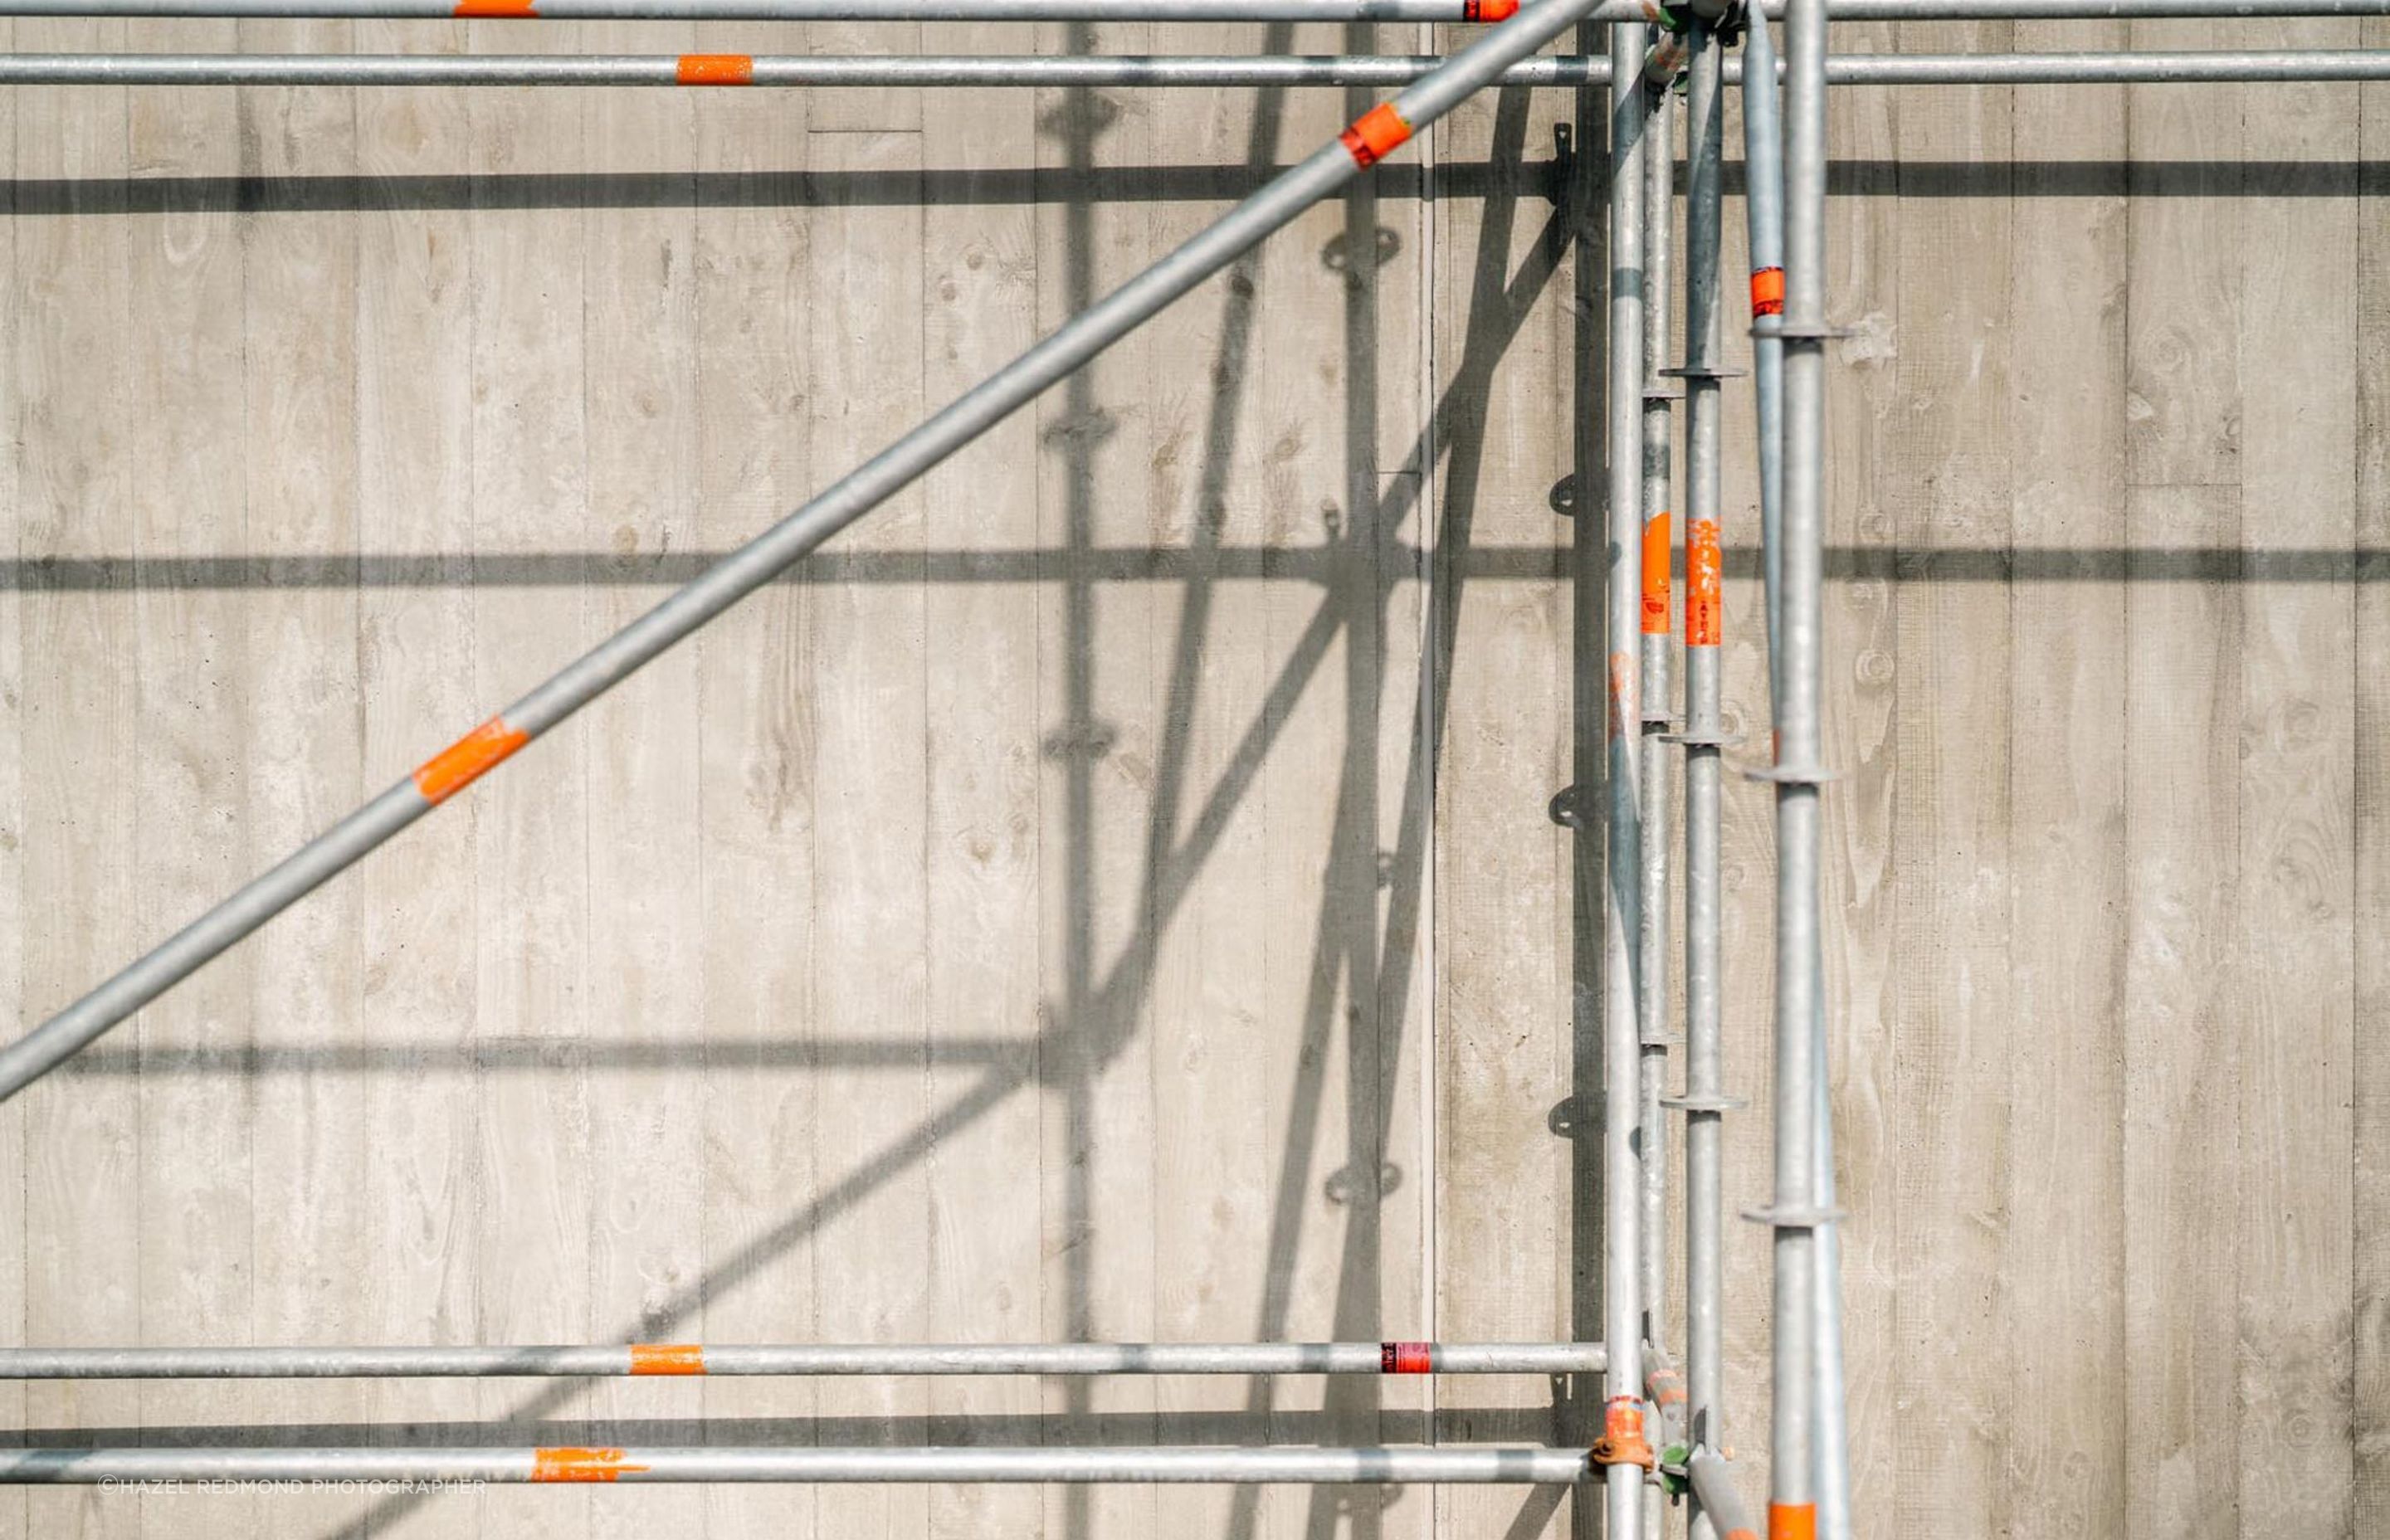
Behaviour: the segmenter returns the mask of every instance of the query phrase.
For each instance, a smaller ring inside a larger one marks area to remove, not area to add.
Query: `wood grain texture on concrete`
[[[1569,649],[1588,621],[1567,517],[1599,392],[1601,118],[1560,92],[1482,97],[719,622],[0,1113],[1,1341],[40,1344],[1552,1338],[1600,1317],[1595,1073],[1571,1037],[1586,971],[1574,835],[1549,819],[1582,710]],[[2382,86],[1840,91],[1832,97],[1830,447],[1827,906],[1856,1493],[1862,1521],[1976,1536],[2390,1536],[2390,856],[2389,279]],[[1369,104],[1368,93],[96,90],[18,90],[1,121],[0,396],[0,1002],[19,1031],[1150,263]],[[1345,1443],[1581,1438],[1590,1386],[1349,1380],[39,1384],[0,1393],[0,1419],[39,1443]],[[1427,1537],[1592,1533],[1591,1510],[1549,1492],[720,1488],[636,1492],[0,1494],[0,1534]],[[1400,52],[1450,45],[1435,29],[17,21],[18,50]],[[1726,920],[1729,1207],[1766,1193],[1771,796],[1728,778]],[[2379,22],[1838,27],[1848,51],[2390,45]],[[1726,392],[1729,726],[1767,731],[1749,393]],[[1767,1234],[1728,1223],[1728,1429],[1754,1496],[1767,1461]]]

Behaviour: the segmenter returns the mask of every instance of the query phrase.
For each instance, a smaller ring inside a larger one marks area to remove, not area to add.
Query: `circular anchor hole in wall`
[[[1344,273],[1360,266],[1371,269],[1382,267],[1392,262],[1402,249],[1398,233],[1389,227],[1376,226],[1366,232],[1348,230],[1338,234],[1323,246],[1320,255],[1321,263],[1332,272]],[[1367,260],[1356,263],[1356,253]],[[1360,250],[1366,240],[1366,251]]]

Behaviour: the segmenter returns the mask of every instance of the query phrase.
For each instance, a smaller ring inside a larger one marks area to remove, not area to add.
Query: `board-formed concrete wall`
[[[0,1340],[48,1344],[1556,1337],[1597,1320],[1567,834],[1546,813],[1572,771],[1570,482],[1600,314],[1579,240],[1600,189],[1564,93],[1481,100],[734,614],[0,1113]],[[2390,828],[2389,90],[2329,87],[1840,91],[1834,100],[1832,490],[1829,899],[1857,1497],[1868,1526],[1985,1536],[2390,1534]],[[1,230],[0,1008],[21,1030],[1143,264],[1368,104],[1338,94],[92,91],[11,92]],[[1570,1437],[1567,1388],[1537,1381],[680,1382],[34,1386],[0,1394],[32,1443],[1346,1442]],[[495,1491],[469,1495],[58,1493],[0,1497],[0,1534],[1521,1536],[1569,1527],[1549,1493],[919,1489]],[[17,50],[1404,51],[1440,44],[1416,32],[17,22]],[[1768,803],[1738,783],[1728,815],[1730,1077],[1765,1108]],[[2390,25],[1838,28],[1848,49],[2390,44]],[[1747,396],[1729,391],[1730,712],[1764,731]],[[1732,1444],[1765,1464],[1765,1233],[1732,1227]],[[1729,1203],[1765,1195],[1765,1114],[1729,1124]]]

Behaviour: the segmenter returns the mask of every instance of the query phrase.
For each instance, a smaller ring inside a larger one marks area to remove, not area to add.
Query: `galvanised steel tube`
[[[1676,41],[1664,34],[1647,56],[1645,72],[1650,99],[1642,155],[1646,186],[1642,262],[1643,351],[1640,420],[1641,443],[1639,657],[1641,759],[1638,951],[1638,1072],[1641,1213],[1640,1224],[1642,1341],[1665,1347],[1667,1160],[1661,1100],[1666,1091],[1669,989],[1668,841],[1670,777],[1664,771],[1659,741],[1669,728],[1672,526],[1670,514],[1672,409],[1668,379],[1671,301],[1671,242],[1674,205],[1673,63],[1663,71],[1656,58]]]
[[[2265,83],[2377,80],[2390,70],[2390,54],[2381,50],[2239,50],[2162,53],[2103,52],[1954,56],[1849,56],[1830,59],[1825,73],[1826,84],[1866,85]]]
[[[1756,1534],[1741,1493],[1732,1481],[1729,1463],[1710,1448],[1697,1446],[1688,1462],[1688,1474],[1697,1514],[1706,1516],[1695,1522],[1708,1522],[1721,1540],[1756,1540]]]
[[[1331,194],[1523,58],[1577,22],[1592,0],[1539,0],[1282,173],[1223,217],[877,456],[369,802],[0,1054],[0,1100],[17,1092],[475,779],[761,586],[1322,199]]]
[[[1583,1452],[1543,1448],[883,1447],[841,1448],[768,1446],[623,1448],[45,1448],[0,1450],[0,1484],[81,1484],[263,1482],[549,1483],[762,1482],[921,1483],[1267,1483],[1576,1484],[1591,1478]]]
[[[1766,26],[1752,27],[1746,56],[1754,72],[1745,81],[1745,131],[1763,537],[1763,583],[1772,715],[1781,712],[1780,576],[1782,466],[1781,344],[1775,334],[1782,306],[1782,260],[1780,113],[1772,46]],[[1818,1359],[1818,1508],[1820,1531],[1831,1540],[1849,1534],[1838,1231],[1829,1223],[1817,1231],[1818,1284],[1813,1290]],[[1815,1133],[1813,1179],[1819,1207],[1833,1207],[1832,1130],[1823,996],[1820,989],[1812,1020]],[[1821,937],[1815,975],[1822,980]]]
[[[1761,427],[1764,592],[1773,708],[1781,712],[1780,633],[1783,466],[1782,450],[1782,347],[1775,333],[1782,301],[1781,163],[1780,103],[1764,25],[1750,51],[1754,68],[1765,77],[1747,85],[1746,137],[1752,174],[1754,273],[1769,264],[1780,269],[1766,298],[1754,283],[1754,306]],[[1831,1223],[1819,1226],[1814,1238],[1817,1280],[1812,1290],[1818,1387],[1817,1491],[1820,1530],[1831,1540],[1849,1535],[1849,1518],[1838,1231]],[[1820,982],[1813,1001],[1811,1027],[1815,1130],[1812,1150],[1813,1193],[1820,1210],[1833,1207],[1831,1122],[1821,935],[1813,935],[1813,976]]]
[[[1505,0],[4,0],[0,16],[244,18],[411,18],[520,19],[1124,21],[1499,21],[1510,14]],[[2390,15],[2390,0],[1839,0],[1830,8],[1837,19],[1853,20],[2167,18],[2269,18]],[[1605,0],[1583,19],[1595,22],[1641,21],[1651,15],[1643,0]]]
[[[1608,250],[1608,502],[1605,571],[1606,776],[1601,1034],[1603,1048],[1604,1335],[1612,1351],[1605,1389],[1603,1441],[1613,1455],[1649,1448],[1642,1431],[1641,1181],[1639,982],[1638,978],[1640,895],[1639,548],[1641,542],[1641,402],[1644,367],[1644,261],[1647,184],[1642,162],[1652,100],[1639,78],[1648,29],[1632,22],[1613,27]],[[1641,1536],[1642,1467],[1623,1458],[1607,1467],[1604,1533],[1617,1540]],[[1580,526],[1580,541],[1593,534],[1589,520]]]
[[[1436,56],[1137,56],[1047,58],[905,56],[589,55],[0,55],[0,85],[112,86],[419,86],[498,87],[1026,88],[1047,87],[1177,88],[1400,86],[1421,79],[1446,61]],[[1837,85],[1963,85],[2036,83],[2288,83],[2390,79],[2390,51],[2294,51],[1850,57],[1831,60],[1828,83]],[[1498,79],[1509,85],[1578,87],[1608,83],[1609,61],[1577,56],[1542,56],[1514,63]],[[1740,64],[1728,62],[1728,81],[1741,79]]]
[[[1723,46],[1707,25],[1695,25],[1688,92],[1686,338],[1688,470],[1685,631],[1686,939],[1685,1194],[1687,1438],[1696,1452],[1722,1441],[1722,1112],[1720,841],[1722,568],[1720,256],[1722,244]],[[1688,1520],[1690,1540],[1714,1540],[1721,1526],[1697,1489]]]
[[[0,7],[4,16],[244,18],[414,18],[545,20],[592,19],[898,21],[1152,21],[1400,22],[1500,21],[1513,13],[1518,0],[7,0]]]
[[[1778,853],[1776,935],[1775,1187],[1772,1209],[1774,1280],[1770,1533],[1814,1534],[1818,1461],[1814,1420],[1818,1378],[1814,1316],[1816,1226],[1823,1220],[1815,1186],[1815,1038],[1821,997],[1818,865],[1821,732],[1821,544],[1823,496],[1826,16],[1822,0],[1793,0],[1788,7],[1785,106],[1785,293],[1779,332],[1784,346],[1784,471],[1780,577],[1780,697],[1772,778],[1776,786]]]
[[[830,1345],[645,1344],[420,1347],[279,1347],[0,1350],[0,1380],[162,1379],[199,1380],[482,1377],[1137,1375],[1550,1375],[1600,1372],[1607,1360],[1600,1343],[1322,1342],[1207,1344],[1148,1343]]]

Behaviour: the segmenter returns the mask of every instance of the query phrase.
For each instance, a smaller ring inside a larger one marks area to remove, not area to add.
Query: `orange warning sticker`
[[[531,1480],[535,1482],[613,1482],[623,1475],[647,1471],[649,1467],[626,1463],[624,1451],[618,1448],[556,1447],[536,1449]]]
[[[1647,635],[1665,635],[1669,632],[1671,592],[1671,514],[1663,511],[1645,522],[1641,559],[1641,631]]]
[[[1383,1374],[1426,1374],[1433,1371],[1433,1356],[1432,1344],[1424,1342],[1388,1341],[1381,1343],[1381,1367]]]
[[[1814,1504],[1787,1505],[1783,1504],[1770,1504],[1768,1525],[1769,1540],[1815,1540],[1816,1527],[1816,1511]]]
[[[1376,107],[1358,120],[1341,135],[1342,143],[1360,167],[1368,168],[1408,140],[1412,128],[1394,109],[1390,102]]]
[[[1464,0],[1463,19],[1472,22],[1499,22],[1514,15],[1518,8],[1518,0]]]
[[[635,1376],[663,1375],[701,1375],[706,1372],[702,1346],[695,1344],[633,1344],[630,1349],[631,1373]]]
[[[501,716],[494,716],[426,763],[413,774],[418,792],[435,806],[512,754],[528,740],[528,734],[508,725]]]
[[[1688,552],[1687,646],[1715,648],[1722,644],[1722,553],[1718,525],[1715,520],[1696,520],[1689,531]]]
[[[677,83],[684,85],[744,85],[752,83],[753,73],[753,57],[746,55],[713,55],[692,54],[678,57],[676,71]]]
[[[1751,277],[1752,313],[1754,317],[1781,314],[1784,307],[1785,282],[1783,270],[1780,267],[1768,267],[1754,271]]]
[[[458,0],[453,13],[456,18],[501,18],[528,19],[535,17],[534,0]]]
[[[1627,730],[1627,724],[1637,720],[1638,710],[1638,667],[1634,659],[1625,652],[1613,652],[1609,661],[1609,700],[1610,710],[1609,731],[1613,738],[1622,737]]]

